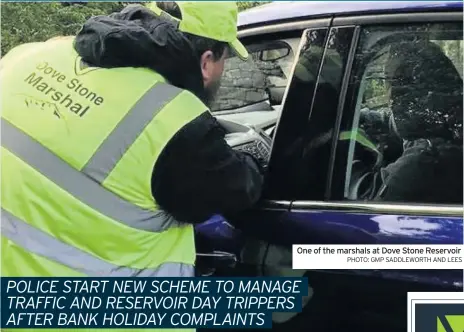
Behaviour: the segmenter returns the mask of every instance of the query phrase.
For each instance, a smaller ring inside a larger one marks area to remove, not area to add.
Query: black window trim
[[[409,13],[360,16],[340,17],[334,17],[330,29],[335,27],[356,26],[355,34],[353,38],[350,52],[346,66],[346,70],[343,77],[342,86],[339,101],[336,127],[336,138],[333,143],[330,164],[330,174],[327,183],[326,197],[330,197],[330,190],[334,167],[336,148],[345,101],[355,55],[359,40],[359,35],[361,30],[364,26],[375,25],[382,25],[406,23],[425,24],[432,22],[450,22],[463,21],[463,10],[458,10],[450,12],[418,13]],[[388,203],[353,201],[320,201],[296,200],[291,202],[290,209],[293,211],[303,210],[332,211],[338,211],[350,213],[359,213],[376,214],[380,213],[410,215],[459,217],[463,218],[464,210],[464,206],[454,205],[444,205],[440,204],[432,205],[428,205],[417,203]]]
[[[343,115],[343,111],[345,106],[346,97],[350,80],[352,68],[354,62],[354,58],[356,53],[356,48],[358,44],[361,29],[358,25],[354,27],[353,37],[351,41],[349,54],[347,60],[345,71],[343,74],[342,82],[339,97],[338,95],[339,100],[337,108],[337,115],[336,122],[334,128],[335,128],[332,141],[331,153],[330,157],[329,166],[328,178],[326,180],[326,188],[324,196],[325,200],[329,200],[331,192],[336,153],[337,149],[341,123]],[[342,28],[347,26],[340,26],[336,28]]]
[[[308,30],[326,30],[326,36],[324,42],[324,52],[322,56],[318,65],[318,81],[325,54],[325,50],[327,43],[330,30],[331,18],[322,20],[314,20],[313,25],[309,24],[302,30],[300,42],[299,46],[295,55],[294,63],[293,63],[290,77],[293,77],[294,72],[300,55],[303,44],[303,38]],[[283,96],[282,108],[276,122],[274,131],[274,135],[277,135],[279,131],[279,126],[281,123],[281,115],[284,110],[284,106],[289,92],[290,86],[290,80],[289,80]],[[269,163],[273,162],[273,157],[275,153],[275,140],[273,139],[271,145]],[[264,201],[273,204],[272,202],[281,201],[286,201],[281,199],[277,200],[273,200],[272,198],[268,198]],[[270,173],[267,173],[265,177],[266,181],[272,181],[268,179],[279,175],[279,174],[270,176]],[[311,115],[315,94],[312,99],[309,113]],[[321,21],[328,23],[328,26],[320,26]],[[291,207],[291,201],[287,201],[289,202],[288,209]],[[317,84],[316,82],[315,91],[316,91]]]

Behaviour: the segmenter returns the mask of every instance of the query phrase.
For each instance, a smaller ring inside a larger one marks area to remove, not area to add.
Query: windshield
[[[211,108],[212,112],[238,109],[247,106],[256,104],[263,102],[267,103],[270,110],[270,104],[275,105],[280,104],[290,75],[294,59],[294,55],[299,43],[299,38],[287,39],[267,41],[246,45],[250,55],[247,61],[243,61],[235,56],[230,57],[226,59],[223,77],[221,83],[221,87],[218,92],[216,99]]]

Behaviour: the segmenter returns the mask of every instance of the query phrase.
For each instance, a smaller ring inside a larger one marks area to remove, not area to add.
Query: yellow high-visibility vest
[[[179,222],[159,208],[151,193],[151,176],[156,160],[174,134],[190,121],[207,111],[207,107],[191,93],[168,84],[163,77],[147,68],[121,68],[107,69],[90,67],[84,63],[73,48],[73,38],[61,38],[15,50],[15,58],[6,56],[0,71],[0,78],[2,82],[1,115],[1,218],[1,275],[5,277],[72,277],[87,276],[122,277],[194,277],[195,249],[193,227]]]
[[[357,142],[366,148],[377,154],[381,154],[380,153],[375,144],[370,140],[367,137],[363,130],[353,130],[349,131],[342,131],[339,136],[339,140],[353,140]]]

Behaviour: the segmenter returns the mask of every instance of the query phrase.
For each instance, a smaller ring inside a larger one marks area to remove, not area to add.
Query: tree
[[[1,4],[1,33],[2,37],[1,50],[1,55],[5,54],[14,47],[23,43],[43,41],[56,36],[73,35],[77,33],[85,21],[92,16],[105,15],[121,10],[128,3],[126,2],[47,2],[25,3],[27,2],[15,3],[9,2]],[[241,11],[261,4],[264,2],[238,2],[238,6]]]
[[[62,3],[58,2],[18,3],[9,3],[1,3],[1,32],[2,38],[1,53],[5,54],[12,48],[20,44],[37,41],[44,41],[55,36],[66,35],[72,35],[77,33],[86,19],[98,15],[104,15],[123,9],[124,3],[118,2],[112,2],[98,3],[94,2],[84,3]]]
[[[262,5],[266,3],[268,3],[271,1],[245,1],[241,2],[237,2],[237,5],[239,9],[239,11],[241,11],[252,8],[257,6]]]

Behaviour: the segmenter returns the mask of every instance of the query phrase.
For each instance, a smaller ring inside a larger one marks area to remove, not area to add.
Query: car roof
[[[334,15],[339,16],[350,14],[370,14],[394,12],[420,12],[432,10],[462,10],[463,6],[463,1],[363,1],[359,2],[323,1],[277,1],[264,5],[247,10],[240,13],[238,19],[238,25],[240,29],[246,26],[263,25],[275,22],[293,20],[306,17],[325,17]]]

